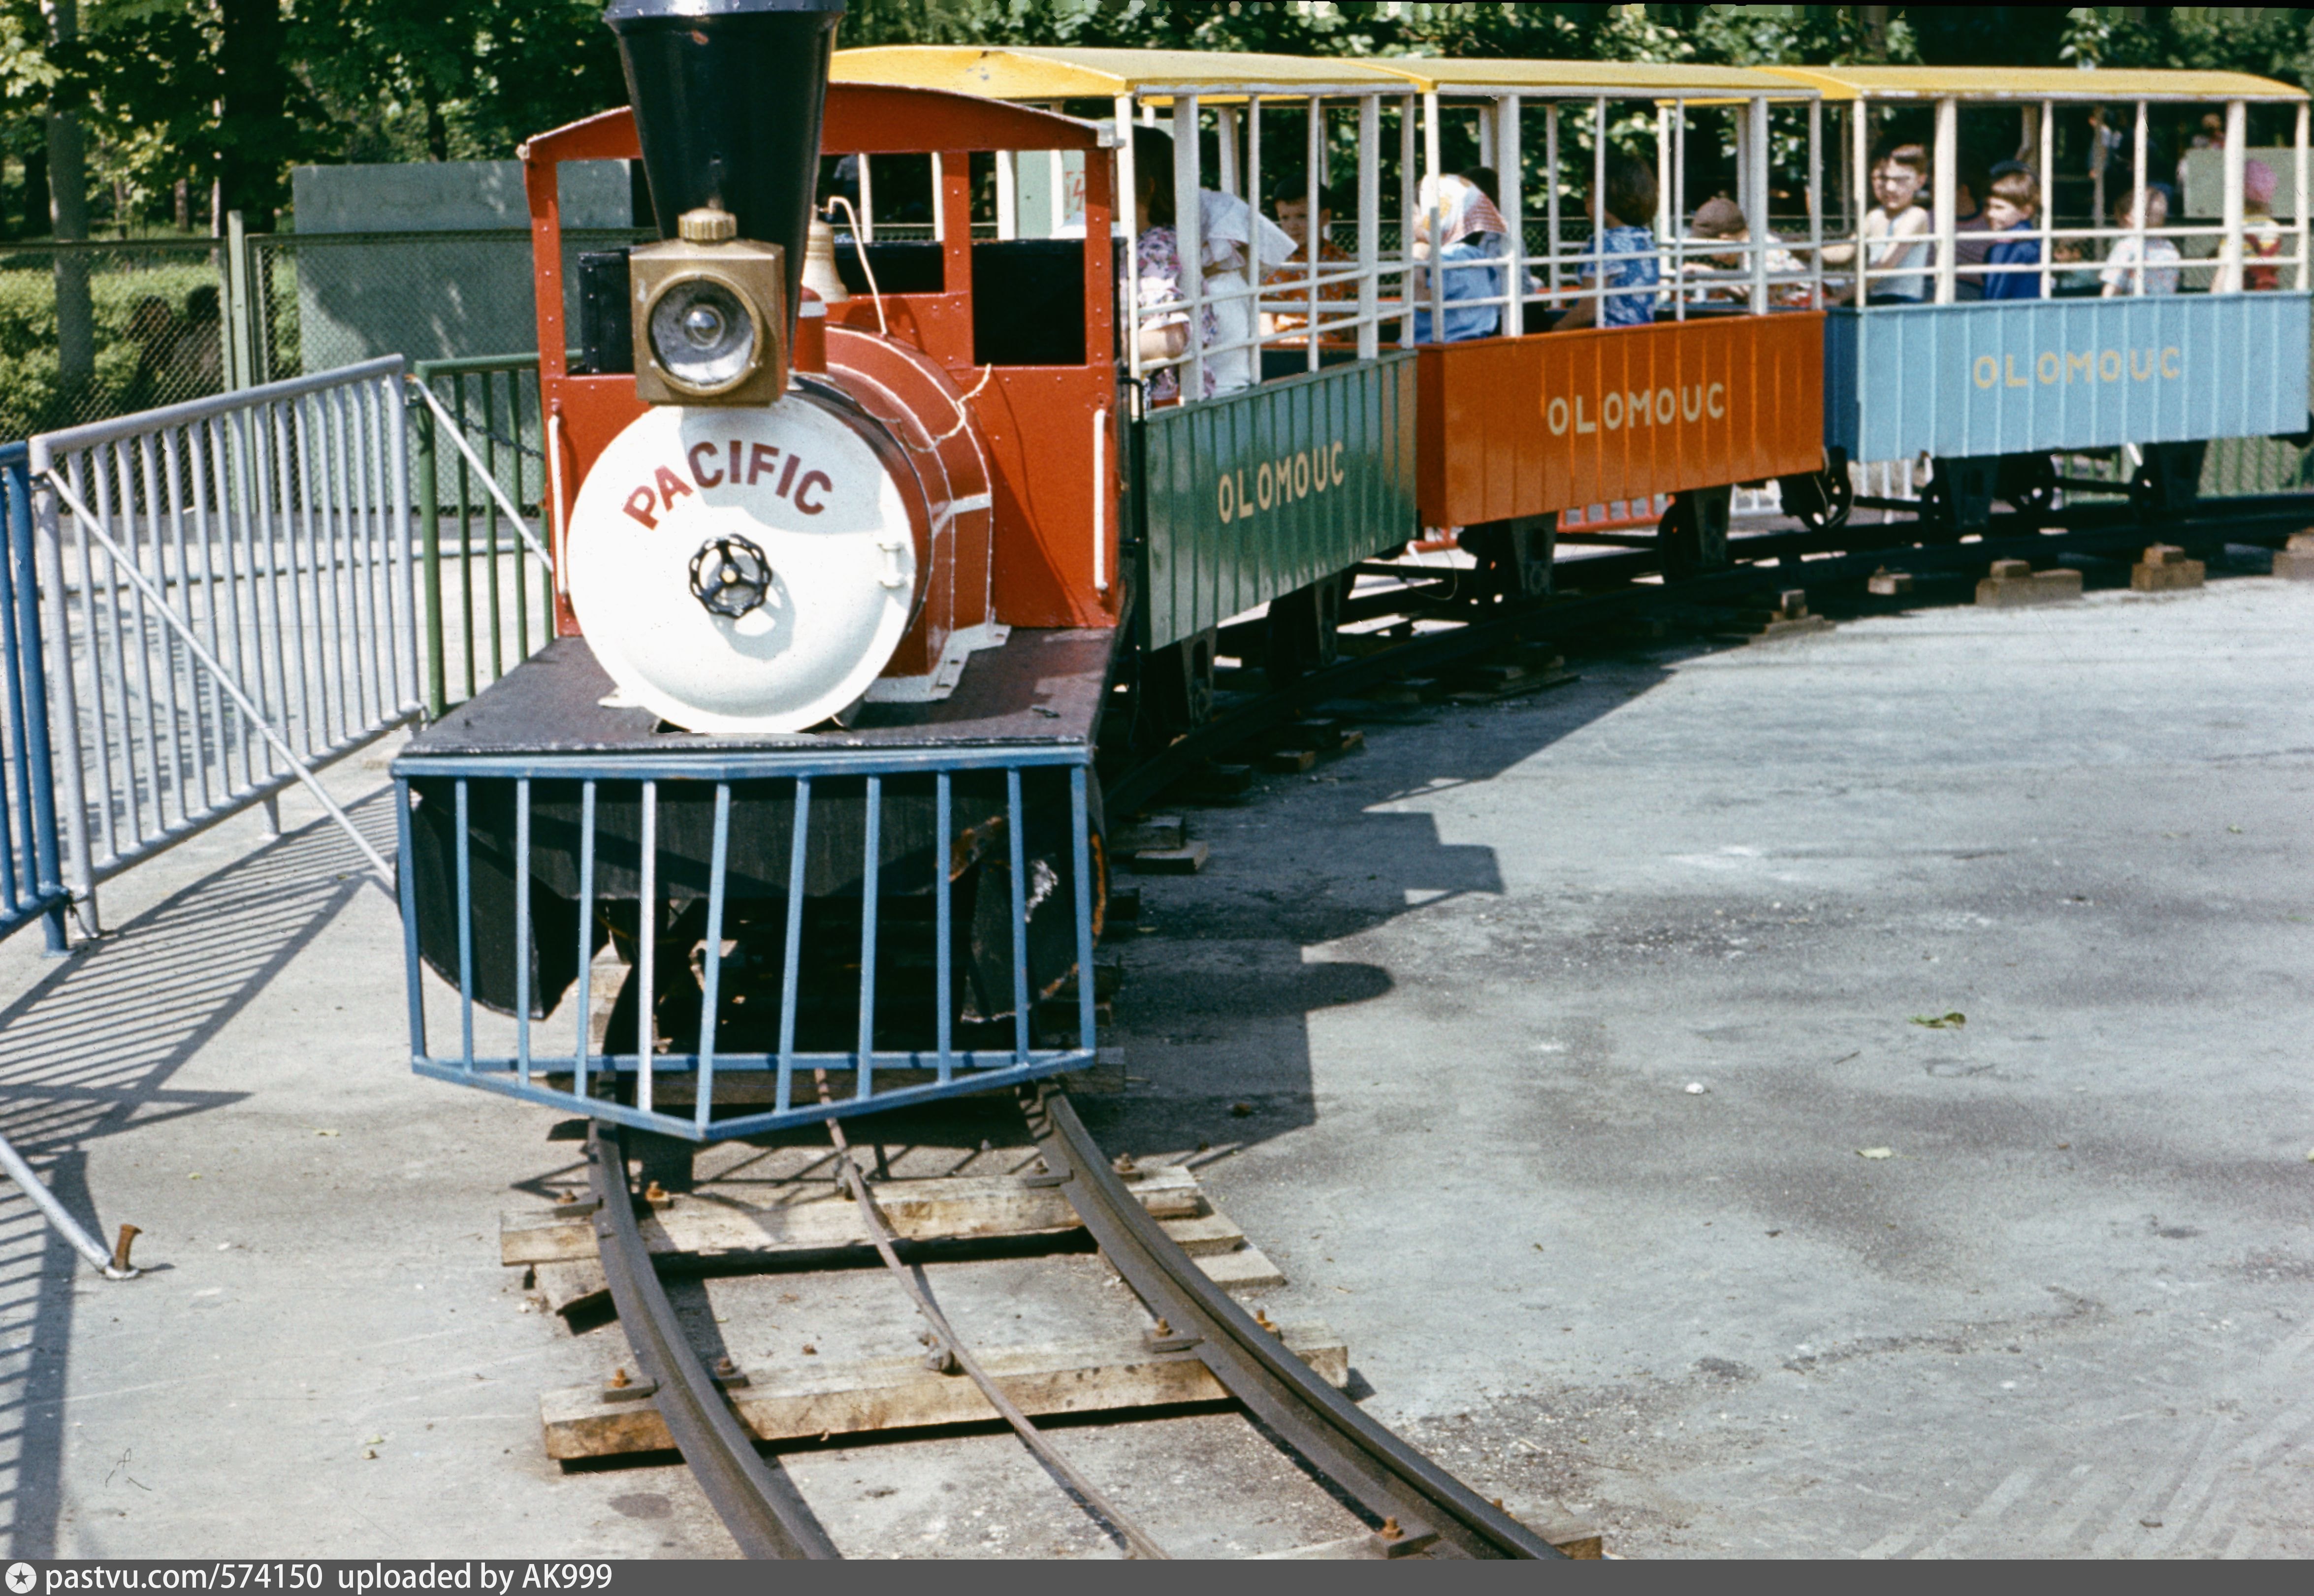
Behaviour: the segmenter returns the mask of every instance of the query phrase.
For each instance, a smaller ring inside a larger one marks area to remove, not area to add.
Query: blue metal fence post
[[[0,666],[5,673],[10,730],[8,754],[16,772],[18,789],[12,823],[0,829],[13,860],[19,848],[25,869],[15,878],[0,930],[12,930],[34,914],[43,919],[47,952],[54,957],[70,953],[65,918],[68,895],[61,882],[42,634],[35,568],[27,446],[20,442],[0,449],[0,491],[5,498],[5,592],[0,598]]]

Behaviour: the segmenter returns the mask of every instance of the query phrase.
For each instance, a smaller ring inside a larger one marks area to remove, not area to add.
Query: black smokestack
[[[843,0],[614,0],[604,16],[619,40],[658,231],[673,239],[682,213],[714,202],[737,216],[740,237],[785,247],[790,319],[799,302],[808,228],[816,190],[825,91]]]

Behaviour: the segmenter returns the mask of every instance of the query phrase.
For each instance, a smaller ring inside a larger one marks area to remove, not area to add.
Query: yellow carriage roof
[[[1743,67],[1669,64],[1401,57],[1370,58],[1368,66],[1409,76],[1426,90],[1536,93],[1564,90],[1587,96],[1601,94],[1652,99],[1721,98],[1764,93],[1795,98],[1795,80]],[[1814,85],[1799,85],[1803,93]]]
[[[1818,88],[1827,100],[1954,98],[1980,101],[2121,101],[2139,100],[2205,102],[2235,100],[2306,101],[2307,91],[2291,84],[2237,72],[2137,69],[1997,68],[1853,66],[1771,67],[1761,70]]]
[[[1107,48],[985,48],[975,46],[888,46],[837,51],[831,68],[831,81],[933,88],[1007,101],[1042,101],[1181,93],[1214,95],[1407,93],[1405,77],[1354,60],[1262,54]]]

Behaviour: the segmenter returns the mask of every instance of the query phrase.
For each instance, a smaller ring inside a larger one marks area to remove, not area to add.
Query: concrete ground
[[[2302,1555],[2314,1548],[2314,1236],[2309,1232],[2314,869],[2299,845],[2313,767],[2314,590],[2244,578],[2172,598],[2106,595],[2044,612],[1921,611],[1774,645],[1578,658],[1584,680],[1541,697],[1372,728],[1367,750],[1227,809],[1190,812],[1214,860],[1203,877],[1151,881],[1117,1014],[1134,1089],[1085,1106],[1106,1145],[1151,1153],[1207,1146],[1206,1186],[1289,1277],[1265,1306],[1345,1333],[1366,1406],[1515,1510],[1592,1516],[1625,1555]],[[533,1308],[497,1258],[496,1219],[575,1168],[547,1113],[414,1080],[404,1067],[399,922],[344,844],[292,798],[287,840],[265,844],[252,817],[199,839],[106,890],[107,940],[53,964],[30,931],[0,948],[0,1124],[84,1215],[144,1225],[142,1281],[96,1280],[0,1187],[0,1516],[11,1556],[722,1556],[730,1548],[679,1467],[559,1470],[539,1451],[535,1398],[620,1357],[615,1325],[573,1335]],[[790,1468],[848,1552],[1105,1552],[1008,1438],[807,1451]],[[1225,1414],[1065,1433],[1067,1445],[1183,1548],[1261,1550],[1329,1532],[1330,1506],[1279,1475],[1275,1522],[1214,1526],[1192,1499],[1256,1498],[1273,1463]],[[390,834],[381,754],[332,775],[374,839]],[[949,1292],[966,1333],[997,1274]]]

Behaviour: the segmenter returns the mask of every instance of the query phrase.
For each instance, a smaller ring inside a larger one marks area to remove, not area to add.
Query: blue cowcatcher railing
[[[26,444],[0,445],[0,523],[4,523],[4,556],[0,558],[0,931],[4,938],[36,919],[44,920],[49,952],[66,952],[65,913],[69,895],[61,880],[49,732]]]
[[[1073,1004],[1053,977],[1091,970],[1094,938],[1088,747],[982,745],[892,750],[773,751],[587,757],[404,754],[395,761],[411,1061],[415,1072],[687,1140],[726,1139],[1020,1083],[1091,1063],[1097,1055],[1092,980],[1078,978]],[[726,956],[728,887],[738,874],[735,796],[769,789],[787,809],[784,882],[756,884],[781,893],[777,975],[747,1014],[776,1014],[776,1046],[742,1049],[724,1036],[737,1011]],[[988,995],[1003,1013],[969,1041],[954,1028],[959,923],[947,850],[964,824],[966,783],[991,783],[974,816],[1003,842],[985,922],[1004,977]],[[858,941],[839,944],[838,971],[805,967],[806,922],[816,784],[861,783]],[[896,948],[879,931],[882,842],[888,788],[931,785],[932,834],[940,850],[929,872],[929,971],[901,975]],[[437,1048],[428,1038],[412,786],[431,788],[420,800],[444,806],[449,842],[438,886],[454,921],[455,1024]],[[594,964],[605,895],[598,864],[636,880],[635,1006],[625,1025],[595,1040]],[[552,805],[546,829],[575,835],[576,895],[551,915],[538,912],[533,820]],[[1030,819],[1023,777],[1065,782],[1065,830],[1054,836],[1067,876],[1046,876],[1023,847]],[[712,803],[707,856],[679,867],[660,824],[685,789]],[[485,849],[474,832],[483,802],[511,798],[510,851],[496,861],[506,887],[481,902]],[[673,1046],[658,1023],[661,972],[696,980],[696,1041]],[[510,947],[511,1011],[497,1021],[478,1013],[483,943]],[[843,996],[849,1048],[817,1047],[799,1035],[800,1011],[817,997]],[[1030,920],[1033,901],[1063,891],[1060,946],[1031,987]],[[879,1015],[908,1001],[879,987],[879,957],[931,1024],[925,1036],[879,1043]],[[548,994],[534,987],[541,939],[576,937],[570,989]],[[680,872],[690,877],[680,889],[705,917],[675,946],[658,945]],[[640,834],[614,837],[606,816],[613,803],[636,803]],[[845,1089],[824,1098],[814,1088],[832,1073]],[[1037,1024],[1047,996],[1061,1011]],[[533,1010],[560,1007],[561,1025]],[[496,1033],[478,1041],[478,1019]]]

